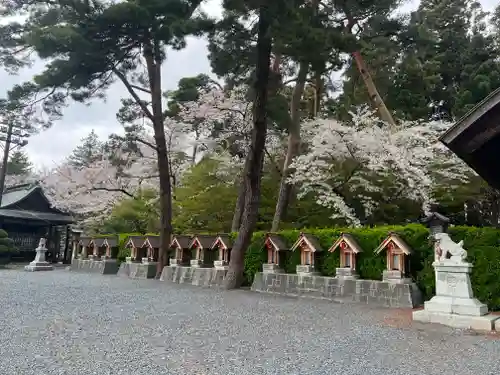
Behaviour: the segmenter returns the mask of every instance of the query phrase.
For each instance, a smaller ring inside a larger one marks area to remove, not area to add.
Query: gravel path
[[[48,272],[30,273],[14,270],[0,270],[0,375],[96,374],[159,375],[164,374],[257,375],[262,374],[387,375],[392,374],[487,375],[500,373],[500,341],[438,326],[415,326],[392,328],[383,322],[390,310],[369,309],[365,306],[268,296],[245,291],[219,292],[212,290],[148,280],[140,281],[107,276],[78,274],[63,270]]]

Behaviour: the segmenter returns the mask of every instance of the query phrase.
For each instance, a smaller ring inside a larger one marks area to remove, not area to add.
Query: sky
[[[63,161],[79,143],[81,139],[90,133],[92,129],[104,140],[112,133],[119,133],[123,131],[122,126],[117,122],[115,114],[120,106],[120,99],[124,97],[124,90],[119,82],[109,88],[106,101],[99,100],[87,105],[73,103],[65,109],[63,118],[54,123],[52,127],[30,138],[28,145],[24,148],[33,164],[37,167],[53,167]],[[164,90],[171,90],[176,88],[179,79],[189,76],[194,76],[201,73],[210,74],[210,64],[207,57],[207,42],[203,39],[190,38],[185,49],[178,51],[170,51],[162,70]],[[14,76],[0,69],[0,81],[2,85],[0,89],[0,96],[14,84],[26,81],[43,68],[43,62],[38,61],[31,68],[23,70]],[[204,10],[212,16],[221,16],[221,0],[207,0],[203,6]],[[405,13],[418,7],[419,0],[410,0],[402,9]],[[480,0],[485,10],[492,10],[499,0]]]

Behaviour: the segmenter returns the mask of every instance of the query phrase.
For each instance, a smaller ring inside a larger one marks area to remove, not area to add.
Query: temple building
[[[39,184],[23,184],[4,189],[0,210],[0,227],[6,231],[20,252],[18,260],[33,260],[35,256],[35,250],[41,237],[45,237],[47,241],[47,260],[52,262],[59,261],[69,262],[70,258],[71,235],[69,225],[75,221],[72,216],[52,207]]]
[[[498,88],[453,125],[453,126],[440,137],[440,141],[444,143],[447,147],[463,160],[490,185],[495,188],[500,188],[500,175],[497,169],[497,164],[500,159],[500,88]]]

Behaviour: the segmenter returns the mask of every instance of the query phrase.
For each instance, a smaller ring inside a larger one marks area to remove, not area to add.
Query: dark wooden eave
[[[128,247],[141,248],[143,245],[146,239],[146,236],[137,235],[133,235],[128,237],[127,238],[125,243],[126,245],[124,246]]]
[[[266,242],[268,241],[272,244],[273,248],[277,251],[286,250],[289,248],[286,244],[285,240],[281,235],[273,233],[267,233],[266,236]]]
[[[229,234],[220,234],[218,235],[217,235],[211,246],[211,249],[213,249],[218,245],[216,244],[221,243],[225,249],[231,249],[233,244],[231,238]]]
[[[2,201],[0,209],[0,217],[9,219],[57,225],[62,225],[74,223],[72,216],[53,207],[44,193],[42,187],[36,183],[29,183],[9,187],[5,189],[2,195]]]
[[[107,236],[104,241],[104,245],[109,247],[112,248],[117,247],[119,244],[119,237],[117,236]]]
[[[176,235],[172,240],[171,244],[170,245],[171,248],[180,249],[190,249],[191,239],[192,241],[191,236],[185,235]]]
[[[323,250],[317,237],[311,234],[305,233],[301,233],[299,237],[295,243],[290,250],[294,251],[301,246],[302,243],[306,243],[309,249],[314,252],[318,252]]]
[[[209,235],[198,235],[194,236],[188,248],[192,248],[197,243],[201,244],[202,249],[210,249],[215,240],[216,240],[217,236]]]
[[[500,188],[500,174],[497,170],[497,165],[500,159],[500,88],[498,88],[459,120],[438,139],[465,162],[490,185],[495,188]]]

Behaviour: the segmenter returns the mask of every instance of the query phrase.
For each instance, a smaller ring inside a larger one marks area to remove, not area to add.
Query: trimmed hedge
[[[340,265],[339,252],[330,253],[326,252],[343,231],[352,234],[364,251],[357,256],[357,270],[361,279],[381,280],[383,271],[386,267],[386,259],[384,254],[378,255],[373,252],[386,237],[391,230],[401,236],[414,252],[410,258],[410,273],[412,278],[420,288],[426,300],[430,299],[435,293],[435,278],[432,263],[434,259],[433,247],[429,239],[429,232],[426,227],[416,224],[412,224],[405,226],[389,226],[369,228],[310,229],[302,231],[317,236],[324,250],[315,262],[318,270],[323,276],[335,276],[335,269]],[[464,247],[468,253],[468,259],[474,266],[471,276],[471,280],[474,296],[482,302],[486,303],[491,310],[500,310],[500,230],[494,228],[452,227],[449,231],[450,237],[456,242],[464,239]],[[267,261],[266,252],[263,247],[265,232],[256,232],[253,237],[252,243],[245,256],[245,284],[251,286],[255,273],[262,271],[262,264]],[[295,273],[295,268],[300,262],[300,255],[298,251],[284,254],[282,267],[286,273]],[[279,233],[286,241],[291,246],[299,236],[301,231],[295,230],[286,230]]]
[[[316,261],[316,265],[320,273],[325,276],[335,276],[335,269],[340,265],[339,252],[327,253],[330,247],[343,232],[352,234],[364,251],[357,256],[357,271],[361,279],[381,280],[383,271],[386,267],[386,259],[385,254],[378,255],[373,252],[391,231],[401,236],[414,252],[410,258],[410,275],[419,287],[424,295],[425,299],[429,299],[435,294],[435,278],[432,264],[434,257],[432,245],[429,239],[429,232],[427,228],[418,224],[411,224],[406,226],[389,226],[369,228],[308,229],[302,231],[314,235],[318,238],[323,249]],[[472,287],[476,298],[487,304],[491,310],[500,310],[500,230],[494,228],[458,227],[449,228],[450,237],[456,242],[464,239],[464,247],[468,253],[468,259],[474,266],[471,276]],[[267,254],[264,248],[265,232],[255,232],[251,244],[246,252],[244,265],[245,285],[251,285],[256,272],[262,271],[262,264],[267,261]],[[284,252],[280,256],[285,273],[296,273],[295,267],[300,263],[300,252]],[[279,232],[290,247],[297,240],[301,231],[297,230],[287,230]],[[119,260],[124,260],[128,250],[124,248],[125,238],[136,233],[120,234],[120,243]],[[232,238],[236,238],[236,233],[232,233]]]

